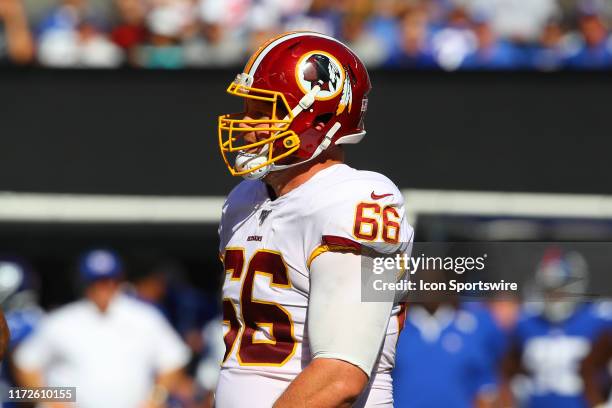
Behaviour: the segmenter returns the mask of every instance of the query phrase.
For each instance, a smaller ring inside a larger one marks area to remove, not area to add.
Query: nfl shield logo
[[[262,210],[260,215],[259,222],[260,227],[265,221],[267,217],[268,217],[272,210]]]

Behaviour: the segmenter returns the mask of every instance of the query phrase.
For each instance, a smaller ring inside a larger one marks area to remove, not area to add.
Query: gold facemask
[[[253,79],[246,74],[240,74],[230,85],[227,90],[229,94],[252,100],[269,103],[270,119],[243,119],[247,116],[246,112],[219,116],[218,129],[219,144],[222,156],[231,174],[235,176],[242,176],[272,164],[290,155],[300,148],[300,139],[295,132],[288,130],[295,117],[283,94],[279,92],[251,87]],[[266,152],[267,160],[259,164],[255,167],[244,170],[237,169],[235,164],[230,163],[229,155],[247,151],[256,148],[261,152]],[[256,132],[259,139],[251,144],[245,141],[243,135],[250,132]],[[275,155],[274,143],[281,138],[284,149],[280,154]],[[277,115],[287,113],[284,118],[279,119]],[[260,135],[267,133],[268,137],[261,139]]]

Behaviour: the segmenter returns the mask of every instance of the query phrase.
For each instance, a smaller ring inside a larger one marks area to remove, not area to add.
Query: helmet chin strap
[[[316,158],[331,145],[331,142],[334,136],[339,130],[341,127],[341,122],[336,122],[330,129],[327,133],[324,138],[311,157],[303,161],[296,163],[286,165],[282,165],[270,164],[270,171],[277,171],[282,170],[306,163]]]
[[[298,116],[302,112],[310,108],[314,103],[318,94],[321,90],[320,85],[317,85],[309,91],[298,103],[293,109],[292,112],[294,118]]]
[[[306,160],[286,165],[269,164],[242,176],[244,179],[251,180],[256,180],[261,179],[266,176],[269,172],[283,170],[309,162],[317,157],[331,145],[331,141],[342,125],[337,121],[328,132],[311,157]],[[236,159],[236,167],[241,171],[250,168],[254,168],[268,160],[267,155],[269,149],[269,145],[264,145],[261,151],[257,154],[249,153],[239,153]]]

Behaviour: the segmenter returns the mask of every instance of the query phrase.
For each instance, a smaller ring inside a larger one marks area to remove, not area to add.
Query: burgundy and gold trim
[[[322,238],[321,245],[314,249],[310,255],[307,262],[307,267],[310,268],[312,262],[320,255],[326,252],[346,252],[360,254],[363,246],[357,242],[350,239],[337,236],[325,235]]]

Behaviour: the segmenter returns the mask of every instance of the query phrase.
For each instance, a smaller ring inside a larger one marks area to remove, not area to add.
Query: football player
[[[220,408],[249,407],[392,407],[392,372],[396,344],[403,317],[401,305],[393,302],[361,302],[361,257],[364,252],[386,254],[407,253],[414,231],[406,221],[403,198],[396,186],[381,174],[353,169],[344,163],[343,145],[359,143],[365,137],[364,120],[371,85],[367,71],[360,59],[342,43],[330,37],[312,32],[291,32],[270,40],[256,52],[228,89],[228,93],[245,99],[244,113],[224,115],[219,118],[219,142],[222,155],[231,174],[245,178],[229,195],[224,205],[220,229],[220,253],[226,273],[223,289],[224,338],[226,349],[216,393],[216,406]]]
[[[481,408],[494,407],[498,394],[498,381],[497,374],[500,360],[504,353],[506,334],[490,310],[488,305],[478,302],[462,302],[457,293],[451,291],[428,293],[427,298],[412,303],[407,313],[406,323],[399,340],[396,367],[394,371],[395,401],[397,407],[425,408],[436,407],[470,408],[475,407]],[[448,273],[433,269],[419,270],[419,280],[426,280],[430,283],[443,283],[448,284],[451,279],[457,279],[457,274],[453,272]]]
[[[6,320],[6,324],[0,320],[0,348],[5,347],[4,361],[0,363],[0,398],[6,397],[9,388],[16,386],[15,374],[12,363],[14,352],[20,343],[28,337],[39,324],[45,313],[38,304],[39,277],[28,262],[18,257],[1,256],[0,261],[0,308]],[[0,401],[0,408],[12,408],[20,405],[17,402]]]
[[[547,251],[536,271],[535,282],[537,293],[542,299],[538,302],[526,304],[517,325],[514,335],[514,343],[505,361],[503,370],[507,385],[504,394],[504,406],[511,406],[512,390],[518,400],[524,400],[523,406],[536,408],[557,407],[561,408],[588,407],[585,393],[585,385],[581,377],[581,364],[589,353],[594,342],[609,325],[608,317],[603,308],[596,304],[585,302],[583,298],[587,287],[588,271],[585,259],[578,252],[563,252],[553,247]]]
[[[441,303],[426,302],[422,304],[411,305],[407,315],[406,327],[402,332],[398,345],[397,365],[394,373],[395,387],[395,401],[398,407],[425,408],[431,407],[480,408],[495,406],[494,402],[497,397],[497,348],[504,340],[503,333],[496,325],[491,316],[476,312],[474,307],[449,301]]]

